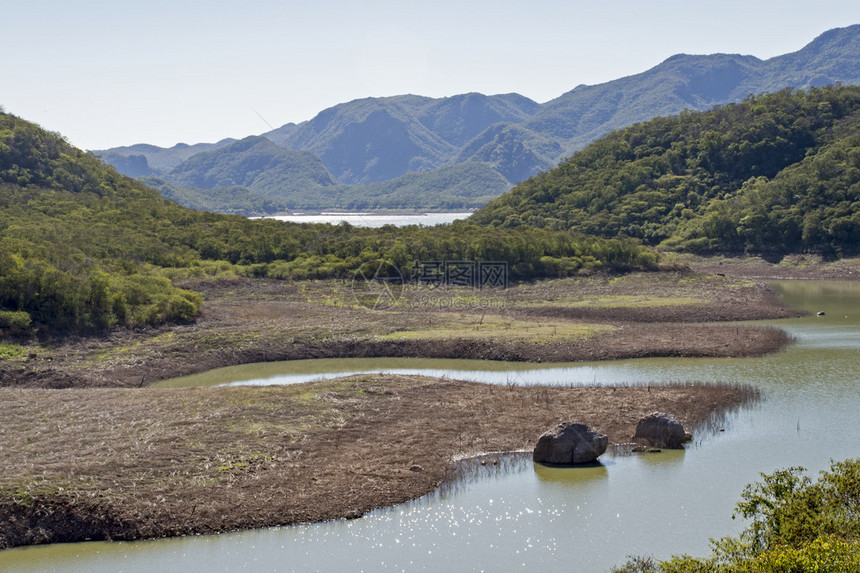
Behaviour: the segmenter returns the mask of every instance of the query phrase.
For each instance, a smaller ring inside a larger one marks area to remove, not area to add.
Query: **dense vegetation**
[[[679,555],[666,561],[655,563],[651,558],[635,558],[622,568],[615,570],[619,573],[676,573],[689,572],[712,573],[797,573],[805,572],[852,573],[860,570],[860,458],[835,463],[814,482],[803,473],[804,468],[791,468],[764,475],[762,482],[747,486],[737,507],[737,514],[753,521],[737,538],[729,537],[713,542],[713,556],[702,559]]]
[[[286,211],[286,205],[281,201],[264,196],[246,187],[237,185],[204,189],[193,187],[180,187],[170,183],[159,177],[139,177],[140,181],[149,186],[158,190],[163,197],[191,209],[228,214],[235,214],[248,216],[269,215]]]
[[[542,105],[517,94],[487,95],[472,93],[437,99],[412,95],[354,100],[325,110],[309,121],[283,126],[262,135],[287,150],[312,152],[339,183],[350,187],[330,196],[315,196],[332,203],[294,204],[282,196],[288,208],[345,209],[351,196],[373,196],[376,205],[391,209],[410,208],[400,198],[369,192],[352,186],[385,182],[409,174],[420,187],[439,189],[449,195],[463,195],[455,190],[437,186],[443,180],[433,172],[465,163],[482,164],[486,178],[482,190],[477,184],[467,197],[498,196],[510,187],[557,164],[607,132],[653,118],[737,102],[750,94],[774,92],[786,87],[807,88],[833,84],[860,84],[860,25],[827,31],[798,52],[763,60],[750,56],[720,54],[697,56],[678,54],[645,72],[594,86],[580,86]],[[168,149],[139,145],[98,152],[125,174],[164,176],[196,153],[222,148],[233,142],[225,141],[214,144],[178,145]],[[409,195],[409,202],[427,200],[419,207],[430,208],[438,203],[436,194]],[[233,185],[245,177],[238,172],[234,179],[218,185]],[[121,156],[135,157],[124,161]]]
[[[698,251],[780,253],[813,250],[827,252],[855,252],[860,246],[860,86],[811,89],[807,91],[785,90],[775,94],[751,97],[739,104],[723,106],[707,112],[686,112],[672,118],[661,118],[616,131],[579,152],[557,168],[526,181],[473,215],[474,222],[501,227],[515,227],[525,224],[541,228],[573,230],[607,237],[624,236],[637,238],[648,244]]]
[[[528,228],[510,230],[480,227],[467,222],[436,228],[402,228],[362,229],[344,225],[302,225],[193,211],[161,198],[156,191],[120,174],[94,156],[71,147],[63,138],[13,116],[0,113],[0,332],[9,333],[80,331],[122,325],[149,324],[194,318],[201,305],[200,295],[173,286],[169,278],[201,277],[223,273],[284,279],[348,277],[365,262],[387,258],[407,273],[416,261],[443,260],[508,261],[513,279],[541,276],[558,276],[601,269],[655,268],[657,254],[630,241],[589,238],[571,233]]]

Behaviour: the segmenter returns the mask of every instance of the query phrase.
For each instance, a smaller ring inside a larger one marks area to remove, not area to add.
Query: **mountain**
[[[660,116],[673,115],[685,110],[705,110],[717,105],[740,101],[748,95],[779,91],[787,87],[806,88],[837,84],[860,84],[860,25],[826,31],[798,52],[763,60],[750,56],[724,54],[704,55],[679,54],[642,73],[593,86],[581,85],[555,99],[541,105],[537,113],[526,121],[517,124],[512,138],[543,161],[541,170],[551,167],[597,138],[613,130]],[[459,160],[473,160],[477,159],[461,153]],[[547,148],[546,140],[552,141],[556,147]],[[511,147],[513,141],[506,141],[501,145]]]
[[[491,96],[472,93],[446,98],[436,99],[411,95],[357,100],[325,110],[309,121],[289,129],[290,135],[283,137],[284,129],[277,130],[274,136],[281,145],[293,149],[305,149],[316,153],[339,181],[348,184],[368,183],[389,180],[409,172],[419,172],[441,167],[447,163],[464,144],[495,123],[523,121],[538,109],[538,104],[527,98],[514,94]]]
[[[776,253],[819,251],[828,254],[857,252],[860,247],[860,86],[836,86],[802,91],[788,89],[701,112],[685,112],[675,117],[659,118],[618,130],[586,147],[555,168],[521,183],[477,212],[469,219],[475,223],[501,227],[531,226],[613,237],[634,237],[647,244],[694,251]]]
[[[332,186],[338,184],[316,155],[311,152],[284,149],[263,136],[251,136],[221,148],[196,154],[166,174],[164,178],[175,185],[207,189],[230,186],[243,186],[264,196],[282,199],[321,187]]]
[[[129,146],[112,148],[108,150],[94,150],[93,153],[100,156],[108,163],[114,166],[120,173],[133,177],[141,176],[134,173],[146,171],[145,175],[157,175],[169,171],[196,154],[224,147],[236,141],[235,139],[228,138],[215,143],[201,143],[190,145],[180,142],[169,149],[147,144],[137,144]],[[121,158],[134,158],[132,162],[124,163]]]
[[[342,186],[338,189],[339,195],[330,198],[336,208],[357,211],[401,209],[444,211],[458,211],[478,208],[508,189],[510,185],[504,177],[486,164],[470,162],[447,166],[424,173],[408,173],[393,180],[352,186]],[[313,204],[308,208],[320,208]]]
[[[727,54],[697,55],[677,54],[645,72],[594,86],[582,85],[542,105],[517,94],[487,95],[472,93],[443,98],[431,98],[413,95],[361,99],[328,108],[307,122],[286,125],[262,135],[287,150],[312,152],[339,183],[349,185],[381,183],[409,174],[416,181],[437,179],[432,171],[463,163],[483,163],[496,173],[488,180],[485,195],[504,192],[509,187],[555,165],[610,131],[660,116],[674,115],[686,110],[703,110],[741,100],[749,95],[777,91],[787,87],[805,88],[836,84],[860,84],[860,24],[823,33],[800,51],[764,60],[749,56]],[[210,152],[211,148],[179,145],[168,150],[140,145],[99,152],[106,161],[131,174],[162,176],[193,156],[192,148]],[[316,208],[335,207],[322,197]],[[385,203],[391,208],[403,207],[393,198]],[[498,174],[509,183],[506,187],[497,185]],[[197,145],[225,147],[232,142]],[[281,195],[288,207],[293,207],[285,193]]]

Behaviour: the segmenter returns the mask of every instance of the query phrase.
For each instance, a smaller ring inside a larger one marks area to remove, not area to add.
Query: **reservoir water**
[[[278,220],[302,223],[324,223],[337,224],[345,222],[357,227],[367,227],[376,228],[388,225],[400,226],[415,225],[432,226],[440,224],[444,224],[468,217],[471,212],[399,214],[341,212],[325,212],[317,214],[304,214],[282,215],[267,217]]]
[[[698,432],[686,450],[644,455],[603,455],[602,466],[570,469],[548,468],[533,464],[528,455],[502,456],[485,465],[461,464],[460,477],[433,494],[410,503],[373,512],[360,519],[205,536],[129,543],[82,543],[23,548],[0,552],[0,571],[40,572],[249,571],[472,571],[559,569],[574,571],[606,571],[636,554],[666,557],[674,553],[707,554],[709,538],[739,533],[745,523],[730,518],[744,485],[759,478],[759,473],[800,464],[814,473],[829,467],[830,461],[860,456],[860,282],[783,281],[774,283],[789,304],[812,312],[805,318],[763,322],[783,327],[798,339],[784,351],[757,359],[646,359],[583,364],[545,365],[492,363],[476,361],[374,360],[301,361],[230,368],[173,381],[174,385],[241,383],[289,383],[359,371],[410,371],[498,383],[593,384],[662,383],[675,381],[738,382],[756,385],[763,392],[762,402],[730,414],[722,423],[726,432]]]

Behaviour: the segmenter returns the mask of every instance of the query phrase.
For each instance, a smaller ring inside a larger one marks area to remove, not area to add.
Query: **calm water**
[[[299,214],[268,217],[279,220],[303,223],[326,223],[337,224],[345,222],[357,227],[366,227],[377,228],[386,225],[404,226],[411,225],[418,225],[431,226],[448,223],[468,217],[471,213],[466,212],[450,213],[430,213],[403,215],[338,212],[336,213],[325,213],[310,215],[303,215]]]
[[[209,379],[182,379],[180,383],[276,382],[295,383],[304,367],[305,379],[322,377],[326,372],[389,371],[420,371],[498,383],[603,384],[684,381],[736,381],[757,385],[765,395],[763,403],[731,414],[721,434],[698,433],[687,450],[637,456],[604,455],[602,467],[553,469],[533,465],[527,456],[503,457],[498,465],[464,465],[463,478],[418,501],[376,512],[357,520],[241,532],[233,534],[130,543],[87,543],[16,549],[0,553],[0,570],[29,572],[152,571],[428,571],[533,570],[546,567],[576,571],[606,571],[633,553],[664,557],[674,553],[706,554],[709,538],[738,533],[744,524],[731,519],[732,510],[745,484],[772,470],[801,464],[814,472],[828,467],[830,460],[860,456],[856,430],[860,421],[860,283],[787,281],[776,284],[790,304],[813,311],[826,310],[826,315],[774,322],[797,336],[797,343],[780,353],[757,359],[652,359],[544,367],[473,361],[305,361],[284,365],[258,365],[209,373]]]

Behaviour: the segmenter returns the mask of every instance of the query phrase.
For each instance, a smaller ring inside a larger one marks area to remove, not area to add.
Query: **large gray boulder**
[[[592,431],[587,425],[571,422],[564,422],[544,433],[538,440],[533,453],[534,462],[553,464],[578,464],[592,462],[605,452],[608,445],[608,436]]]
[[[687,435],[681,423],[671,414],[656,412],[643,418],[638,422],[634,436],[634,441],[658,448],[680,449],[687,439]]]

